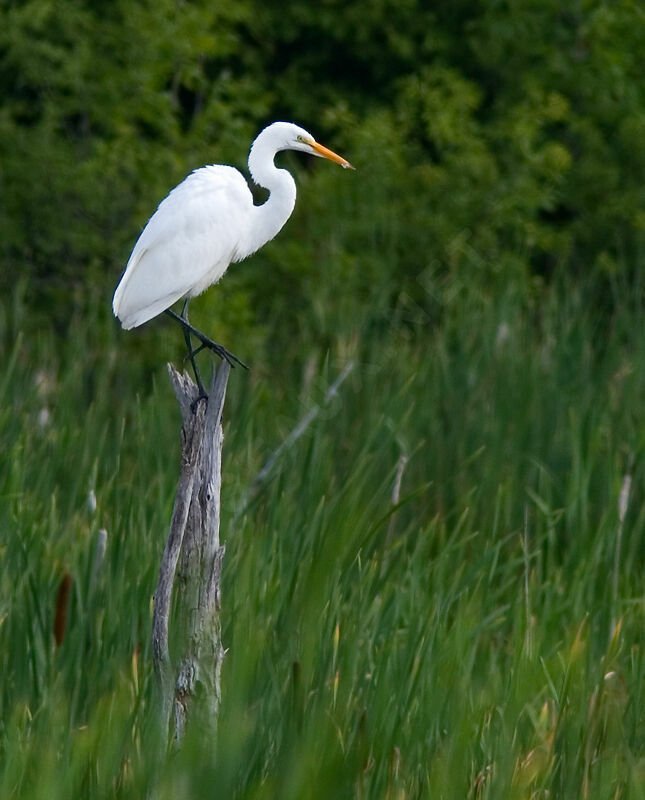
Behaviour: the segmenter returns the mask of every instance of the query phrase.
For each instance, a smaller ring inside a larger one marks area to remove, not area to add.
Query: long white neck
[[[244,249],[244,256],[251,254],[277,235],[292,213],[295,205],[296,197],[296,184],[288,170],[277,168],[274,163],[275,154],[280,148],[270,127],[261,132],[252,145],[249,156],[248,163],[251,176],[255,183],[269,190],[270,194],[266,202],[258,206],[254,206],[248,240]]]

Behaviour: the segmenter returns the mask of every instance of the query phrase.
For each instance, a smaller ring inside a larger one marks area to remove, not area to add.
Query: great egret
[[[306,130],[292,123],[275,122],[263,130],[253,142],[248,159],[249,171],[254,182],[270,191],[269,197],[263,205],[256,206],[246,181],[239,171],[229,166],[211,165],[196,169],[164,199],[148,222],[135,245],[113,299],[113,311],[125,330],[138,326],[163,312],[181,324],[198,383],[203,392],[194,357],[197,351],[205,347],[228,361],[242,363],[225,348],[210,339],[190,324],[187,315],[188,302],[222,277],[230,263],[245,259],[277,235],[292,213],[296,198],[296,186],[291,173],[274,165],[276,152],[289,149],[327,158],[346,168],[352,168],[348,161],[320,144]],[[184,297],[185,301],[181,314],[171,311],[170,306]],[[201,343],[197,350],[192,349],[191,334]]]

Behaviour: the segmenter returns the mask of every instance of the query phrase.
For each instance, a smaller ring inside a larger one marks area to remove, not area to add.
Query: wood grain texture
[[[181,744],[198,684],[209,726],[215,729],[220,701],[220,676],[224,650],[222,646],[219,616],[221,597],[220,583],[224,549],[219,540],[220,514],[222,431],[222,417],[230,366],[223,361],[212,379],[208,398],[200,397],[197,387],[186,373],[181,374],[170,364],[169,372],[182,417],[181,442],[181,466],[168,539],[164,550],[154,602],[152,633],[152,654],[160,695],[162,723],[168,731],[172,717],[174,744]],[[177,596],[173,635],[169,637],[170,614],[173,586]],[[173,662],[169,648],[169,638],[178,645],[179,656]]]

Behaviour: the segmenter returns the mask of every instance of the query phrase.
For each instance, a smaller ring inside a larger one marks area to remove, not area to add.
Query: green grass
[[[178,477],[179,417],[161,356],[152,378],[136,366],[136,346],[109,321],[106,301],[74,317],[68,338],[15,334],[28,326],[20,294],[5,304],[0,323],[3,350],[0,369],[0,797],[5,798],[369,798],[645,798],[645,668],[643,646],[645,344],[638,294],[623,292],[602,320],[580,288],[543,290],[537,302],[507,291],[492,299],[457,288],[446,292],[439,322],[407,309],[374,326],[363,320],[339,337],[330,356],[293,347],[277,360],[231,376],[225,424],[222,536],[227,545],[223,595],[225,659],[221,716],[217,739],[194,717],[183,751],[160,758],[149,645],[151,602]],[[306,411],[319,401],[350,357],[357,365],[332,403],[279,462],[271,481],[233,525],[236,511],[253,476]],[[56,649],[52,632],[58,586],[66,573],[73,579],[65,641]],[[633,475],[613,595],[619,498],[626,474]],[[159,353],[180,354],[180,335],[159,326],[133,336],[157,338]],[[408,456],[398,506],[391,499],[399,456]],[[99,529],[107,530],[107,553],[98,571],[95,566]]]

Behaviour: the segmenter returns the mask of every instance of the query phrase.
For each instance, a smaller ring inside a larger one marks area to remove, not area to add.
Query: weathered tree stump
[[[171,365],[167,365],[182,415],[181,444],[181,468],[168,539],[164,550],[154,602],[152,633],[152,654],[159,691],[163,730],[168,733],[172,716],[174,743],[180,744],[184,734],[191,703],[200,684],[203,690],[199,693],[209,725],[215,731],[220,703],[220,676],[224,650],[221,642],[220,613],[220,582],[224,548],[219,542],[222,433],[222,415],[230,366],[223,361],[212,379],[208,398],[199,398],[198,388],[186,373],[181,374]],[[172,594],[177,574],[177,618],[172,641],[178,643],[179,655],[173,662],[169,647],[169,622]]]

